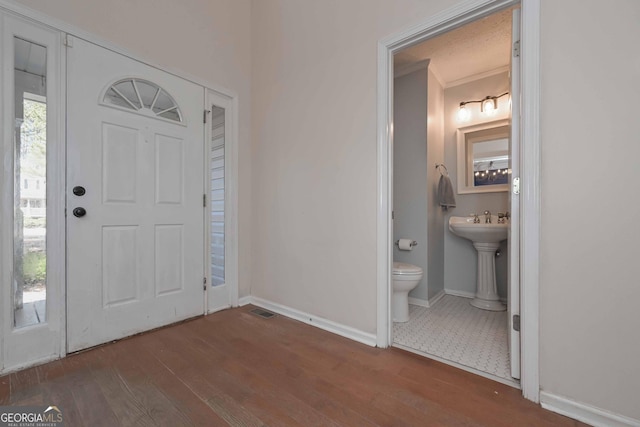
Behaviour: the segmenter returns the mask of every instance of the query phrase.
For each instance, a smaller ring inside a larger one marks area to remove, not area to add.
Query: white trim
[[[442,289],[444,290],[439,291],[433,298],[429,299],[429,302],[430,306],[433,306],[443,298],[446,294],[446,290]]]
[[[230,98],[238,99],[237,92],[231,89],[214,83],[206,79],[191,75],[185,71],[159,64],[147,58],[139,53],[135,53],[73,25],[28,7],[13,0],[0,0],[0,11],[3,10],[31,20],[38,24],[47,26],[51,29],[63,32],[86,41],[100,46],[106,49],[130,58],[149,66],[160,70],[196,84],[216,91]]]
[[[453,290],[449,289],[445,289],[444,294],[448,295],[466,298],[470,299],[474,299],[475,297],[475,292],[465,291]],[[504,297],[500,297],[500,302],[506,304],[508,300]]]
[[[238,306],[241,307],[252,303],[252,297],[250,296],[245,296],[238,299]]]
[[[539,276],[540,160],[540,121],[539,117],[540,101],[540,0],[521,0],[522,8],[521,68],[522,72],[522,169],[521,180],[523,187],[521,194],[522,212],[521,265],[527,268],[522,268],[522,375],[521,382],[524,397],[535,402],[539,401]],[[390,318],[390,275],[392,236],[391,212],[393,196],[392,192],[393,96],[393,54],[404,48],[413,45],[451,29],[518,3],[514,0],[465,0],[450,8],[400,32],[380,40],[378,46],[377,116],[378,123],[377,134],[378,141],[377,184],[377,331],[376,338],[378,346],[384,348],[390,345],[393,339]]]
[[[445,289],[445,294],[448,295],[466,298],[472,299],[476,297],[474,292],[466,291],[453,290],[449,289]]]
[[[410,305],[414,305],[427,308],[430,308],[430,302],[427,300],[419,298],[409,297],[408,298],[408,302]]]
[[[543,408],[569,417],[596,427],[640,427],[640,420],[634,419],[610,412],[584,403],[579,402],[547,392],[543,391],[540,394],[540,403]]]
[[[364,332],[354,328],[335,322],[279,304],[258,297],[252,296],[243,298],[243,302],[250,297],[250,303],[257,306],[319,328],[355,341],[371,346],[376,346],[376,335]]]
[[[500,74],[505,72],[509,72],[510,68],[507,64],[506,66],[499,67],[495,69],[472,75],[453,81],[447,83],[443,85],[444,89],[448,89],[457,86],[473,82],[477,80],[489,77]]]
[[[524,397],[538,403],[540,391],[539,372],[539,267],[540,225],[540,200],[541,196],[540,177],[540,98],[541,85],[540,70],[540,0],[522,0],[521,27],[521,48],[520,52],[521,66],[521,162],[520,227],[521,327],[521,384]]]
[[[419,298],[409,297],[408,300],[409,304],[415,305],[423,307],[428,308],[432,307],[446,295],[446,290],[441,290],[433,297],[427,300]]]

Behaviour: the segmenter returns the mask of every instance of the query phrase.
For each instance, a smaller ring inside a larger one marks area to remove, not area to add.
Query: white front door
[[[204,175],[202,157],[204,153],[204,127],[202,117],[205,90],[200,86],[80,39],[73,39],[67,55],[67,240],[68,262],[67,296],[68,304],[67,324],[69,353],[204,313]]]

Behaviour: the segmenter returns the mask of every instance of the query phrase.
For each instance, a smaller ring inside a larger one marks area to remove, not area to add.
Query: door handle
[[[85,188],[81,186],[75,186],[72,191],[74,195],[79,196],[83,196],[86,192]]]
[[[74,216],[79,218],[85,216],[87,212],[85,211],[87,210],[82,207],[77,207],[73,209],[73,214]]]

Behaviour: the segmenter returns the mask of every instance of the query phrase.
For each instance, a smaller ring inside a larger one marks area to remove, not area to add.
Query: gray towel
[[[443,210],[447,210],[450,208],[456,207],[455,197],[451,181],[449,177],[441,174],[438,185],[438,197],[439,203]]]

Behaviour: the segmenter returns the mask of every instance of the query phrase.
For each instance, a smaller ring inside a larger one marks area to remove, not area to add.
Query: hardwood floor
[[[0,377],[0,405],[56,405],[62,410],[66,426],[265,426],[576,426],[584,424],[550,412],[522,398],[519,390],[401,350],[372,348],[281,316],[266,320],[250,313],[251,306],[229,310],[106,345],[37,367]]]

